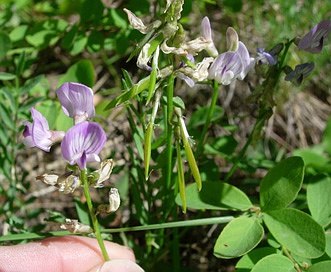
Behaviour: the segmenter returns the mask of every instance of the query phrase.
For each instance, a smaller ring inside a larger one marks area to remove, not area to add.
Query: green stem
[[[265,122],[271,117],[273,113],[271,108],[267,105],[266,101],[261,103],[265,103],[260,109],[258,118],[250,135],[230,170],[226,176],[224,181],[228,181],[231,177],[236,169],[238,165],[244,156],[248,148],[252,142],[255,138],[257,132],[260,132],[263,127]],[[285,44],[285,48],[282,54],[281,59],[278,64],[276,73],[273,77],[269,77],[270,82],[267,81],[264,85],[264,90],[266,94],[271,94],[271,99],[268,101],[273,101],[274,90],[275,90],[279,82],[280,76],[282,72],[284,67],[284,63],[288,52],[291,45],[294,41],[294,38]]]
[[[99,232],[103,233],[117,233],[138,231],[142,231],[172,228],[187,227],[209,225],[220,224],[224,224],[231,221],[236,217],[230,216],[225,216],[223,217],[215,217],[199,219],[187,220],[181,221],[147,225],[142,226],[128,227],[112,229],[104,229]],[[0,242],[9,241],[14,241],[34,239],[41,239],[49,237],[56,237],[68,235],[74,235],[68,231],[54,231],[56,232],[42,233],[26,233],[5,235],[0,237]]]
[[[294,41],[296,39],[293,39],[291,40],[285,44],[285,48],[282,54],[281,59],[278,64],[277,74],[276,75],[274,83],[275,81],[275,83],[273,87],[274,90],[277,86],[278,85],[281,74],[283,71],[284,67],[284,63],[288,52],[291,45]]]
[[[261,131],[263,127],[266,120],[267,120],[271,117],[272,113],[272,109],[269,108],[265,109],[264,107],[260,109],[260,112],[257,120],[252,131],[249,136],[245,144],[232,166],[230,170],[226,176],[224,180],[225,182],[229,181],[229,180],[235,171],[238,165],[242,159],[245,155],[248,148],[252,142],[256,137],[256,133]]]
[[[99,224],[98,220],[94,211],[92,202],[88,185],[87,178],[87,171],[82,169],[81,174],[81,179],[83,186],[84,194],[87,202],[89,213],[91,217],[93,227],[95,235],[101,250],[103,256],[105,261],[109,261],[109,257],[102,238],[101,235]]]
[[[173,155],[172,136],[173,130],[172,126],[173,106],[174,83],[174,74],[172,73],[169,77],[168,81],[167,92],[167,118],[166,122],[167,142],[167,165],[166,180],[167,188],[171,188],[172,165],[172,153]]]
[[[153,230],[171,228],[187,227],[198,226],[207,225],[222,224],[227,223],[234,219],[234,217],[232,216],[225,216],[223,217],[213,217],[209,218],[197,219],[181,221],[164,223],[147,225],[141,226],[131,227],[127,227],[115,229],[106,229],[102,230],[102,233],[114,233],[127,232],[140,231]]]
[[[218,83],[215,80],[213,83],[213,90],[212,99],[210,105],[208,109],[206,120],[201,134],[197,149],[197,156],[203,151],[203,147],[208,129],[211,122],[212,117],[214,113],[218,97],[219,87]]]
[[[294,266],[297,271],[298,272],[302,272],[302,271],[299,265],[298,264],[291,255],[289,251],[284,247],[282,249],[286,256],[293,262]]]

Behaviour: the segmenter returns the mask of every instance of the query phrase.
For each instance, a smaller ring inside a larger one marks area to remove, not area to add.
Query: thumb
[[[144,270],[134,262],[124,259],[113,259],[115,260],[108,261],[104,263],[103,264],[93,268],[90,272],[144,272]]]

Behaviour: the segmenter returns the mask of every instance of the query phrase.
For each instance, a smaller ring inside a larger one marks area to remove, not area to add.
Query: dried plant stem
[[[81,174],[81,179],[83,186],[84,194],[87,202],[89,213],[91,218],[95,236],[97,240],[104,258],[104,261],[108,261],[109,257],[105,247],[103,239],[102,239],[98,220],[94,211],[92,202],[88,185],[87,180],[87,171],[82,169]]]

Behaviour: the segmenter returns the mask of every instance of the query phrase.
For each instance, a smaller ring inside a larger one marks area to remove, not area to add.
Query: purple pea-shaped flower
[[[72,165],[77,164],[81,170],[86,169],[86,163],[95,161],[99,163],[100,159],[98,155],[102,149],[105,143],[106,139],[106,135],[104,131],[100,125],[94,122],[83,121],[75,125],[68,130],[61,144],[62,156]]]
[[[327,37],[331,31],[331,20],[322,20],[319,24],[315,25],[311,31],[309,32],[299,41],[298,46],[299,50],[304,50],[313,53],[318,53],[322,50],[324,43],[324,41]]]
[[[209,54],[210,56],[215,57],[218,55],[218,52],[213,41],[212,34],[211,26],[208,17],[204,17],[201,23],[202,35],[203,37],[208,43],[206,50]]]
[[[215,60],[210,67],[209,72],[209,79],[213,79],[220,83],[224,85],[228,85],[232,83],[236,79],[243,80],[247,74],[249,70],[253,67],[254,63],[254,59],[249,57],[249,53],[246,47],[243,43],[239,41],[239,43],[237,51],[230,51],[220,54]]]
[[[49,125],[47,120],[40,112],[33,108],[30,109],[33,119],[33,123],[29,122],[28,121],[24,122],[25,128],[23,132],[24,139],[23,142],[27,147],[37,147],[42,150],[49,152],[52,145],[57,142],[61,141],[65,134],[65,131],[54,131],[49,129]]]
[[[85,85],[78,83],[71,82],[67,82],[60,86],[60,87],[56,92],[62,106],[64,113],[68,116],[74,119],[74,123],[76,124],[80,122],[84,121],[95,116],[95,110],[93,102],[93,90]]]

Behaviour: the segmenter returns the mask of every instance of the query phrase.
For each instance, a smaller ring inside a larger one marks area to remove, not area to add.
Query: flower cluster
[[[69,165],[68,169],[64,174],[48,173],[38,176],[36,180],[40,180],[49,185],[58,187],[60,191],[66,194],[73,193],[81,184],[80,172],[86,170],[88,162],[101,162],[99,154],[103,147],[106,141],[106,134],[103,129],[98,123],[89,121],[95,116],[95,110],[93,102],[93,92],[91,88],[79,83],[68,82],[63,84],[56,92],[64,113],[73,119],[73,126],[67,132],[50,130],[47,119],[38,111],[34,108],[31,108],[33,122],[24,122],[25,128],[23,132],[24,139],[23,142],[27,147],[37,147],[44,151],[49,152],[52,145],[61,141],[61,149],[63,158],[67,161]],[[87,181],[89,185],[98,188],[104,187],[102,183],[108,179],[112,171],[114,162],[111,158],[102,162],[99,169],[87,175]]]
[[[82,84],[70,82],[62,85],[56,92],[62,106],[63,112],[74,120],[74,124],[66,133],[63,131],[53,131],[49,129],[48,121],[40,112],[31,107],[31,112],[33,119],[33,123],[28,122],[24,122],[25,128],[23,135],[25,138],[23,142],[28,147],[37,147],[47,152],[49,152],[52,145],[61,141],[61,148],[63,157],[72,165],[77,164],[81,170],[86,169],[86,163],[94,161],[100,162],[99,154],[105,143],[106,139],[106,134],[98,123],[86,121],[95,116],[95,111],[93,103],[93,93],[92,89]]]
[[[201,23],[201,36],[192,40],[186,41],[185,36],[180,24],[175,20],[166,22],[162,27],[162,22],[158,20],[147,26],[129,10],[125,9],[132,27],[144,34],[157,30],[156,36],[161,35],[164,37],[159,43],[160,48],[163,53],[168,54],[172,53],[184,58],[185,65],[180,65],[177,69],[178,77],[183,79],[191,87],[197,82],[202,82],[210,79],[215,80],[219,83],[225,85],[230,85],[235,79],[243,80],[249,71],[255,65],[255,59],[250,57],[249,53],[244,43],[239,40],[237,33],[231,26],[227,31],[227,41],[228,51],[221,54],[219,54],[213,40],[211,26],[208,17],[204,17]],[[137,60],[137,67],[151,71],[152,69],[148,64],[154,51],[152,47],[155,42],[156,38],[143,46]],[[209,56],[205,57],[198,63],[194,64],[194,57],[204,49]],[[167,7],[168,10],[171,4],[176,6],[173,10],[181,10],[182,1],[169,1]],[[172,16],[176,19],[179,19],[181,13],[176,13]]]
[[[180,56],[184,63],[177,67],[172,67],[177,73],[178,78],[182,79],[192,88],[196,82],[203,82],[207,80],[214,80],[223,85],[229,85],[237,79],[242,81],[255,64],[260,65],[265,64],[269,66],[274,66],[278,63],[277,56],[283,48],[283,44],[279,44],[269,51],[265,51],[264,48],[258,48],[256,58],[252,58],[243,42],[239,41],[238,34],[233,28],[229,27],[226,34],[227,47],[227,51],[220,54],[219,53],[214,43],[210,22],[208,18],[204,17],[201,23],[201,36],[187,42],[182,26],[178,22],[184,0],[169,0],[165,11],[166,15],[164,20],[159,19],[147,25],[129,10],[124,9],[128,16],[129,21],[132,27],[144,34],[150,34],[151,38],[142,46],[137,61],[137,66],[150,72],[152,68],[149,64],[151,58],[158,58],[158,47],[165,54],[174,54]],[[295,39],[298,49],[313,53],[318,53],[321,51],[326,39],[331,31],[331,20],[323,20],[301,39]],[[293,82],[295,84],[300,84],[303,78],[308,76],[313,69],[313,64],[308,63],[299,66],[291,70],[287,68],[284,70],[287,75],[285,80]],[[195,58],[197,54],[205,49],[209,56],[205,57],[199,62],[195,64]]]
[[[331,31],[331,20],[323,20],[313,27],[311,31],[310,31],[301,38],[297,38],[295,42],[296,42],[299,50],[303,50],[307,52],[316,54],[321,52],[324,44]],[[306,63],[297,65],[293,70],[291,67],[286,66],[284,70],[286,74],[285,80],[289,81],[296,85],[300,85],[304,78],[305,78],[313,71],[314,67],[314,62]]]

